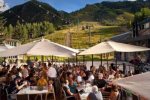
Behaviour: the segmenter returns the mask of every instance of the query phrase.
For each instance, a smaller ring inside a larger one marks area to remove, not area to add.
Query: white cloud
[[[3,1],[5,0],[0,0],[0,12],[2,12],[8,10],[9,8],[8,4]]]

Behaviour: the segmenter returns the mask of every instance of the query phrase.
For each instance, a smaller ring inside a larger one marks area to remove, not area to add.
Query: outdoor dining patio
[[[67,63],[58,65],[51,61],[43,62],[34,61],[31,65],[24,64],[20,66],[15,65],[2,65],[1,75],[0,79],[1,89],[1,99],[5,99],[9,100],[13,99],[18,100],[33,100],[31,99],[40,100],[51,100],[49,99],[58,100],[85,100],[91,98],[91,94],[94,93],[95,85],[98,89],[97,91],[99,98],[101,97],[105,100],[111,100],[111,98],[117,98],[120,100],[126,100],[123,94],[126,91],[130,91],[133,95],[135,91],[138,98],[144,98],[149,99],[148,95],[140,92],[136,92],[136,84],[134,89],[123,84],[135,73],[134,72],[125,74],[122,69],[118,68],[117,63],[119,62],[114,57],[114,64],[107,64],[107,68],[101,63],[97,69],[92,62],[90,69],[87,69],[87,66],[83,64],[78,65],[77,63],[73,64]],[[33,56],[31,55],[38,56],[47,56],[70,57],[74,57],[84,55],[88,55],[101,54],[113,52],[139,52],[146,51],[150,50],[150,48],[143,47],[132,45],[114,42],[115,41],[109,41],[103,42],[92,47],[80,53],[78,50],[61,45],[50,41],[45,39],[42,39],[13,48],[0,52],[0,57],[6,57],[22,55]],[[126,98],[132,98],[131,94],[130,96],[126,96]],[[142,84],[146,84],[144,80]],[[11,91],[11,90],[15,88],[15,91]],[[113,92],[117,94],[115,96]],[[131,78],[132,82],[134,79]],[[3,92],[3,90],[6,91],[7,92]],[[123,85],[121,82],[122,79]]]

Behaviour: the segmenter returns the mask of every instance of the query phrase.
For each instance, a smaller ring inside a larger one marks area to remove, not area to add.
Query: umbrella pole
[[[68,66],[70,64],[69,60],[69,56],[68,59]]]
[[[93,53],[92,55],[92,67],[93,65]]]
[[[53,63],[53,55],[52,57],[52,65]]]
[[[101,64],[102,67],[102,53],[100,56]]]
[[[36,56],[34,56],[34,62],[36,60]]]
[[[76,55],[76,66],[78,62],[77,54]]]
[[[109,69],[108,57],[108,54],[106,54],[107,60],[107,69]]]
[[[42,54],[41,58],[42,64],[44,61],[44,56]]]
[[[85,62],[85,55],[83,55],[83,65]]]
[[[115,51],[115,62],[117,68],[117,53]]]

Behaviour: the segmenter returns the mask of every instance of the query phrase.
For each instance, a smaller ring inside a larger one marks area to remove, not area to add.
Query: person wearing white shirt
[[[57,76],[57,72],[55,68],[50,64],[48,64],[49,69],[48,70],[47,74],[49,78],[56,78]]]
[[[22,78],[23,78],[22,71],[20,67],[18,70],[18,76]]]
[[[79,74],[77,77],[77,82],[80,83],[83,81],[81,76]]]
[[[108,80],[111,81],[115,78],[115,73],[117,72],[113,71],[112,71],[110,75],[108,76]]]
[[[22,68],[22,76],[23,78],[27,78],[29,75],[29,73],[27,67],[29,66],[26,65],[24,65],[20,68]]]
[[[101,91],[99,91],[97,86],[95,84],[92,88],[92,92],[90,92],[87,98],[87,100],[103,100],[103,97]]]
[[[88,79],[88,82],[92,83],[94,79],[94,75],[92,73],[91,71]]]

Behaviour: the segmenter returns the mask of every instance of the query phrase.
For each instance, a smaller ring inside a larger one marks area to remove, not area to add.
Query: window
[[[144,29],[146,29],[150,27],[150,24],[149,23],[145,23],[144,25]]]

